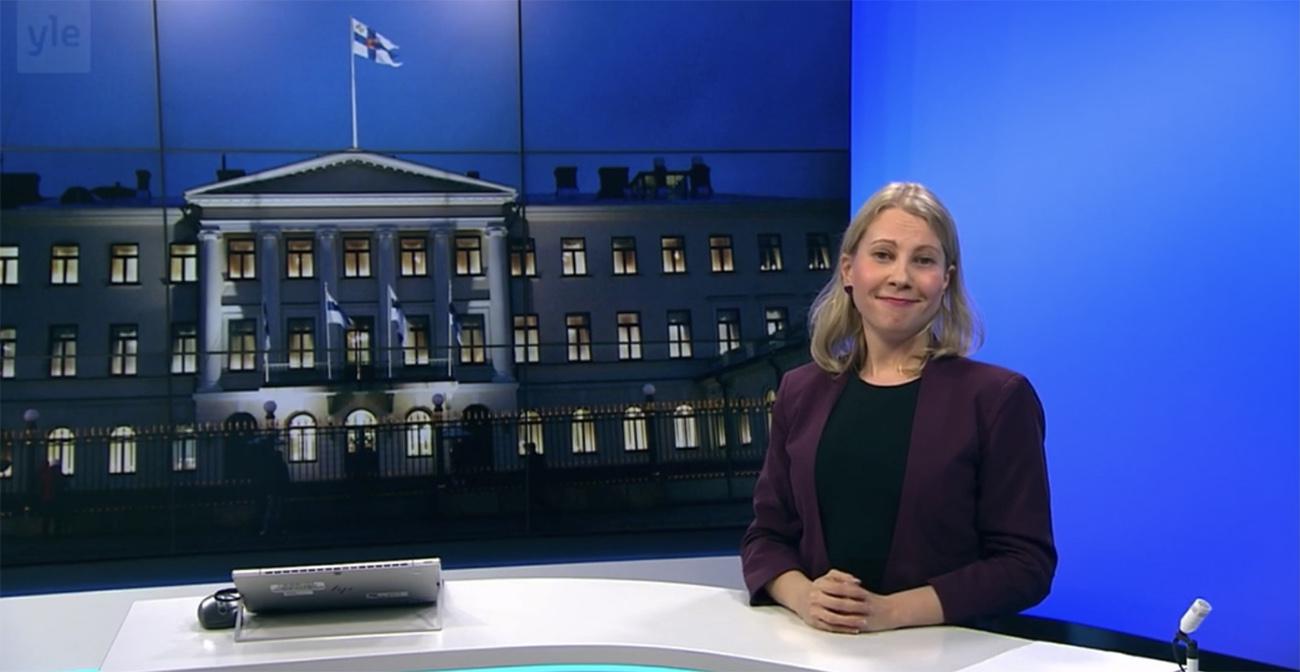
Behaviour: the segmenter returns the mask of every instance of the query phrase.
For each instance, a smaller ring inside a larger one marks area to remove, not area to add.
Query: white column
[[[332,228],[321,228],[316,231],[316,266],[317,276],[320,284],[318,317],[321,330],[316,340],[318,350],[325,353],[318,361],[332,360],[336,377],[341,373],[342,357],[336,357],[336,353],[342,353],[344,335],[341,329],[335,334],[326,335],[328,330],[339,328],[325,320],[325,309],[324,288],[326,283],[337,300],[339,295],[335,246],[337,231]],[[328,346],[333,348],[334,352],[323,351]]]
[[[258,269],[262,303],[266,308],[265,318],[269,326],[271,354],[259,360],[259,366],[268,361],[273,364],[285,362],[287,358],[281,339],[280,281],[281,275],[279,244],[281,234],[278,229],[264,229],[259,231],[258,260]],[[259,330],[257,340],[259,352],[265,347],[263,329],[268,328],[261,325],[262,316],[259,306]]]
[[[448,342],[448,323],[449,319],[447,303],[450,287],[454,274],[454,261],[451,248],[451,230],[446,228],[438,228],[433,231],[433,242],[430,269],[434,287],[434,308],[430,328],[430,342],[434,349],[433,356],[440,359],[439,370],[445,372],[447,365],[445,358],[451,355],[450,347],[454,345],[454,341]]]
[[[514,380],[512,351],[509,345],[510,298],[508,281],[509,275],[507,240],[507,228],[499,223],[487,226],[487,271],[489,283],[489,310],[487,330],[487,342],[494,371],[493,381],[506,382]]]
[[[203,229],[198,232],[200,252],[200,306],[198,334],[200,348],[198,390],[202,392],[218,391],[219,387],[225,339],[222,317],[222,298],[225,281],[222,254],[222,237],[216,229]]]
[[[386,374],[391,366],[394,370],[401,365],[401,359],[395,349],[398,343],[395,334],[395,327],[390,320],[388,293],[388,287],[392,286],[396,292],[396,276],[394,243],[395,229],[387,226],[378,228],[377,236],[378,240],[376,266],[378,285],[378,311],[376,329],[379,347],[383,356],[378,359],[376,371]]]

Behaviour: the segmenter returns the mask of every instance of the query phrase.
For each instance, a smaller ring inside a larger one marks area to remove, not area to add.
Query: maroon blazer
[[[889,594],[929,584],[936,590],[947,623],[961,623],[985,616],[1015,613],[1041,602],[1049,592],[1057,561],[1053,539],[1044,449],[1045,420],[1041,403],[1027,379],[1013,371],[959,357],[932,360],[923,369],[894,533],[883,574],[882,591]],[[772,603],[765,584],[788,570],[798,569],[813,580],[830,570],[814,480],[816,451],[829,414],[852,373],[833,376],[811,363],[787,372],[782,380],[773,409],[768,450],[753,492],[754,519],[742,540],[742,567],[752,604]]]

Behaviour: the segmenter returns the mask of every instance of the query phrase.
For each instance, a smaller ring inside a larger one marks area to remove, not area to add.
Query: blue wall
[[[1194,596],[1204,596],[1215,608],[1199,635],[1203,648],[1298,667],[1298,556],[1297,342],[1300,194],[1297,3],[1271,3],[992,3],[856,4],[853,17],[852,188],[856,204],[888,180],[920,180],[935,189],[957,218],[967,259],[967,277],[990,332],[980,358],[1024,371],[1039,389],[1047,409],[1049,466],[1061,563],[1051,598],[1032,612],[1165,639]]]

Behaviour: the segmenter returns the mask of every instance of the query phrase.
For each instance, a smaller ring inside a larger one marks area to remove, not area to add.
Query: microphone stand
[[[1175,654],[1175,662],[1178,662],[1178,643],[1183,643],[1186,649],[1186,666],[1180,663],[1180,670],[1184,670],[1184,672],[1200,672],[1199,663],[1199,647],[1197,642],[1179,629],[1173,641],[1173,645]]]

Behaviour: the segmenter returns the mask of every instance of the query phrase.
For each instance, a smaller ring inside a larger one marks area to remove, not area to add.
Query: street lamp
[[[267,400],[263,405],[263,409],[265,412],[265,418],[269,423],[274,423],[275,419],[275,413],[278,407],[277,403],[273,400]]]
[[[444,395],[440,392],[432,395],[432,402],[434,405],[434,412],[441,413],[443,409],[443,405],[446,399]]]
[[[651,383],[647,383],[642,386],[642,392],[647,402],[653,402],[656,391],[656,387]]]
[[[40,418],[40,414],[38,410],[34,408],[30,408],[25,410],[22,416],[28,430],[34,430],[37,422]]]

